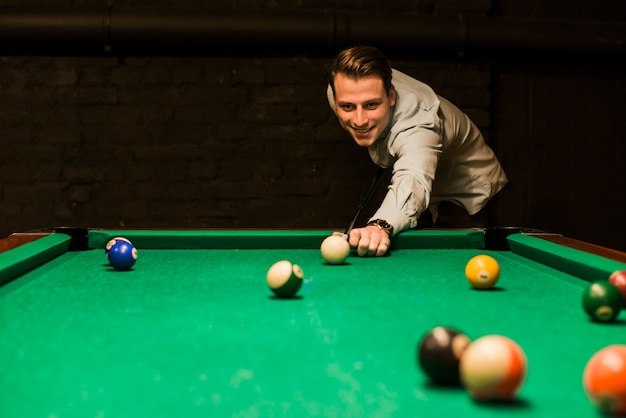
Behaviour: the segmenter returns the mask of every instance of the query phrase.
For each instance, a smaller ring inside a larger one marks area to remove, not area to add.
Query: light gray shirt
[[[397,93],[397,100],[392,112],[390,126],[385,132],[368,150],[373,163],[383,167],[393,167],[391,183],[382,204],[371,219],[384,219],[394,226],[394,234],[406,229],[415,227],[422,212],[429,207],[436,221],[438,202],[449,201],[462,205],[471,216],[481,210],[492,196],[502,189],[507,182],[506,175],[491,148],[486,144],[480,131],[462,111],[445,99],[439,96],[427,85],[397,70],[393,70],[392,83]],[[329,85],[327,93],[330,106],[335,111],[334,98]]]

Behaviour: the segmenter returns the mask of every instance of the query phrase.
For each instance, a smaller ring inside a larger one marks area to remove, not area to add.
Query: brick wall
[[[283,57],[70,57],[0,56],[0,234],[61,225],[100,227],[344,227],[349,222],[375,171],[365,151],[353,145],[330,111],[325,98],[325,73],[330,57],[293,56]],[[488,63],[441,62],[425,59],[401,60],[390,57],[394,66],[432,85],[437,91],[462,107],[487,134],[490,123],[490,67]],[[396,1],[297,1],[287,2],[223,1],[207,7],[226,9],[297,9],[395,10]],[[407,13],[486,13],[491,1],[458,2],[429,0],[400,2]],[[1,2],[13,6],[94,6],[94,1],[25,1]],[[168,5],[202,7],[206,2],[147,2],[114,2],[118,5]]]

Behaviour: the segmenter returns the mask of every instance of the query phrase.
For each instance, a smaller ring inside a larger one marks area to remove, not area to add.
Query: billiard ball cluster
[[[490,401],[507,402],[515,399],[525,380],[528,368],[528,360],[522,348],[514,340],[502,335],[487,335],[473,341],[464,333],[454,328],[443,326],[437,326],[428,331],[421,339],[417,347],[417,363],[433,385],[460,386],[478,402]],[[626,415],[626,345],[611,345],[600,350],[591,358],[584,369],[583,378],[584,390],[591,402],[605,415]],[[626,271],[616,271],[607,278],[590,282],[583,294],[583,308],[592,320],[599,323],[614,321],[626,304]],[[492,256],[478,255],[469,260],[465,269],[465,275],[472,288],[481,290],[493,288],[500,276],[500,266]]]
[[[135,247],[128,238],[120,237],[115,237],[108,241],[105,247],[105,254],[110,264],[115,270],[122,271],[126,271],[131,269],[137,261],[138,255],[137,249]]]
[[[510,401],[514,399],[522,386],[527,373],[527,358],[521,347],[510,338],[500,335],[486,335],[473,341],[461,331],[446,326],[437,326],[424,335],[417,346],[417,361],[422,370],[435,385],[460,385],[477,401]],[[583,375],[584,390],[591,402],[603,413],[609,415],[626,415],[626,345],[613,345],[596,352],[586,365]],[[616,271],[607,279],[591,282],[583,294],[583,309],[595,322],[607,322],[615,320],[622,308],[626,306],[626,271]],[[272,265],[267,272],[266,279],[267,285],[278,298],[293,298],[303,285],[304,273],[300,266],[287,260],[280,260]],[[482,254],[469,259],[465,268],[465,277],[474,289],[482,290],[494,288],[500,276],[500,266],[493,257]],[[111,266],[117,270],[130,270],[137,260],[137,250],[129,240],[123,237],[115,237],[107,242],[104,251]],[[350,253],[350,247],[345,237],[334,235],[325,238],[320,247],[321,255],[326,264],[344,264]]]
[[[430,330],[421,340],[418,346],[417,354],[418,362],[423,371],[435,385],[460,385],[477,401],[510,401],[515,398],[523,383],[527,372],[527,362],[525,354],[521,347],[510,338],[500,335],[486,335],[472,342],[467,335],[453,328],[439,326]]]

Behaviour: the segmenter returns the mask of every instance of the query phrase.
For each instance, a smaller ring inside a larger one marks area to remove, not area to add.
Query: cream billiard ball
[[[267,284],[272,291],[277,297],[284,298],[289,298],[294,297],[303,284],[304,273],[300,265],[294,264],[287,260],[281,260],[272,265],[267,272],[266,278]]]
[[[493,287],[496,283],[500,275],[500,268],[498,263],[493,257],[486,255],[478,255],[469,260],[469,261],[466,265],[465,272],[466,278],[473,287],[477,289],[488,289]]]
[[[332,235],[324,239],[320,247],[320,251],[323,259],[330,264],[341,264],[345,262],[349,256],[350,252],[350,245],[344,237],[336,235]]]
[[[478,401],[511,401],[516,397],[525,379],[527,371],[527,360],[525,354],[519,345],[510,338],[499,335],[487,335],[472,342],[463,353],[460,360],[459,371],[461,383],[473,398]]]

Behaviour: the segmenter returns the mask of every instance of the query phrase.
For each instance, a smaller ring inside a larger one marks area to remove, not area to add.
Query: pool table
[[[584,365],[595,352],[609,344],[626,344],[626,311],[610,324],[591,321],[582,309],[582,292],[590,280],[606,278],[613,270],[626,269],[626,254],[555,235],[517,229],[422,230],[405,232],[396,237],[388,257],[362,258],[353,254],[344,265],[325,265],[318,247],[331,230],[121,230],[58,228],[49,231],[11,235],[0,241],[0,418],[128,417],[494,417],[600,417],[581,387]],[[417,343],[429,329],[440,324],[457,328],[473,339],[496,333],[513,339],[525,350],[529,372],[516,400],[508,403],[478,403],[462,387],[440,387],[430,383],[416,363]],[[296,298],[276,299],[264,279],[270,265],[284,258],[300,265],[306,277]],[[464,276],[465,263],[476,254],[490,254],[501,264],[501,278],[492,290],[473,290]],[[136,245],[140,257],[131,271],[116,271],[108,265],[103,247],[113,236],[125,236]]]

